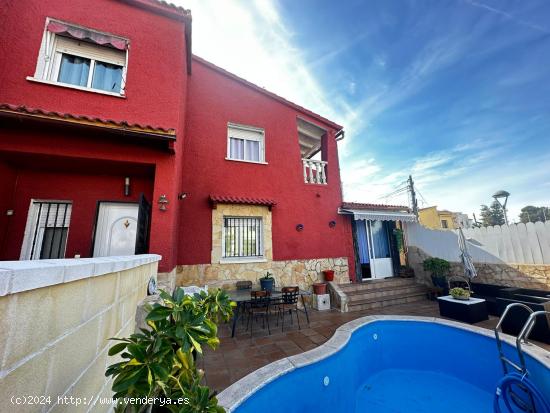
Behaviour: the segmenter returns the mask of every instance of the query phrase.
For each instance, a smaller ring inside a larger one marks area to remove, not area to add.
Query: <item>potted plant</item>
[[[429,271],[431,275],[432,282],[435,287],[441,288],[445,291],[448,291],[447,279],[450,269],[450,263],[444,259],[433,257],[423,260],[423,266],[424,270]]]
[[[271,273],[268,271],[265,276],[260,278],[260,285],[262,290],[271,292],[273,289],[274,283],[274,279]]]
[[[322,273],[323,271],[324,278],[326,282],[330,282],[334,280],[334,270],[323,270]]]
[[[218,403],[215,392],[204,385],[204,372],[198,368],[195,362],[196,354],[201,354],[203,346],[208,346],[215,350],[219,344],[217,323],[230,320],[235,305],[223,290],[197,293],[193,295],[186,295],[180,287],[171,295],[161,290],[160,296],[164,302],[146,306],[148,313],[146,320],[149,329],[142,329],[126,338],[111,338],[119,342],[109,349],[109,357],[120,353],[120,361],[109,366],[105,375],[113,377],[112,389],[114,393],[113,398],[117,399],[116,412],[167,412],[220,413],[225,411]],[[159,405],[159,399],[170,400],[169,404]]]
[[[322,295],[326,294],[327,284],[325,283],[314,283],[313,286],[314,294],[317,295]]]
[[[453,298],[459,300],[469,300],[470,298],[470,291],[459,287],[455,287],[450,290],[450,293]]]

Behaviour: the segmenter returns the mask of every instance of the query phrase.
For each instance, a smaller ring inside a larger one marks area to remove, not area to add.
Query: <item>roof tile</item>
[[[149,125],[150,124],[131,123],[124,120],[118,120],[108,119],[92,116],[58,112],[37,108],[33,108],[22,105],[17,105],[5,103],[0,103],[0,112],[19,114],[25,115],[45,117],[54,120],[62,121],[67,120],[102,126],[114,127],[124,129],[130,129],[137,132],[150,133],[155,133],[165,135],[171,135],[175,138],[175,129]]]
[[[346,202],[342,202],[342,209],[353,209],[376,210],[387,210],[398,211],[404,210],[410,213],[410,208],[406,206],[392,205],[380,204],[366,203]]]

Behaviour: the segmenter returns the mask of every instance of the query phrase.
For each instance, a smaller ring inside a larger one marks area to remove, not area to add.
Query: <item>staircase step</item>
[[[376,289],[359,290],[355,291],[346,292],[350,302],[355,302],[364,300],[377,298],[380,299],[391,299],[396,296],[418,293],[426,295],[426,287],[422,285],[414,284],[413,285],[393,286]]]
[[[348,302],[348,311],[357,311],[381,308],[388,306],[411,303],[414,302],[423,301],[426,299],[426,295],[424,291],[420,292],[410,293],[405,293],[397,295],[392,296],[387,298],[374,298]]]
[[[342,291],[346,293],[357,291],[372,290],[376,289],[393,287],[408,286],[417,285],[413,278],[397,278],[389,278],[378,280],[373,280],[360,283],[340,284],[339,286]]]

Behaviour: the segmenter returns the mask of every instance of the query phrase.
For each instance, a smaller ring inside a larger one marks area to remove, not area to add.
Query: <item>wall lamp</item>
[[[164,194],[160,196],[158,201],[159,207],[159,208],[161,211],[165,211],[167,210],[167,206],[169,202],[166,195]]]
[[[126,176],[124,180],[124,196],[130,196],[130,177]]]

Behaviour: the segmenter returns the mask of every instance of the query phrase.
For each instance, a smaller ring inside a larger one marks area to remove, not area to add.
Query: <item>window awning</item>
[[[393,221],[412,222],[416,222],[416,217],[413,213],[397,211],[380,210],[380,211],[375,210],[365,211],[367,210],[341,209],[338,212],[342,214],[353,215],[355,220],[370,220]]]
[[[79,40],[88,40],[100,45],[113,47],[119,50],[126,50],[128,46],[128,40],[118,37],[71,25],[57,21],[51,20],[47,26],[47,30],[52,33],[69,36]]]

